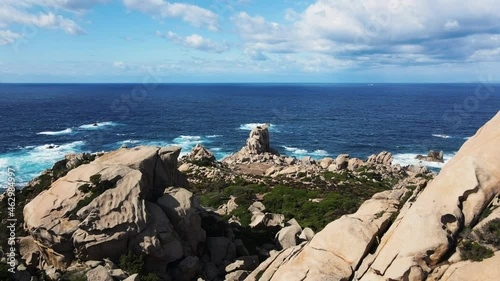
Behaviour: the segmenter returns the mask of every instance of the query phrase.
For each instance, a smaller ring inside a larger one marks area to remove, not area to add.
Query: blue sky
[[[141,82],[152,77],[159,82],[364,82],[497,82],[500,65],[500,6],[496,0],[467,1],[463,0],[303,0],[218,0],[170,2],[163,0],[0,0],[0,82]]]

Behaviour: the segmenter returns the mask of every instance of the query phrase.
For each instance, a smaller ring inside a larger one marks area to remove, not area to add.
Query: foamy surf
[[[64,158],[66,154],[82,152],[82,148],[85,142],[81,141],[70,142],[72,143],[59,144],[48,144],[37,146],[27,146],[16,151],[3,154],[0,155],[0,182],[6,182],[7,176],[5,172],[8,167],[18,171],[16,181],[19,186],[23,186],[33,178],[37,177],[41,171],[52,167],[54,163]]]
[[[301,157],[306,156],[310,156],[314,158],[319,158],[324,157],[329,155],[329,153],[325,150],[315,150],[312,152],[307,151],[309,150],[294,147],[286,146],[282,146],[286,151],[291,153],[292,156]]]
[[[432,134],[433,137],[436,137],[446,139],[451,138],[451,136],[443,134]]]
[[[79,126],[79,129],[86,130],[94,130],[101,129],[105,127],[112,126],[116,126],[120,124],[111,121],[107,121],[105,122],[99,122],[88,124],[83,125]]]
[[[74,131],[70,128],[65,129],[60,131],[45,131],[37,133],[39,135],[47,135],[52,136],[63,135],[70,134]]]
[[[400,164],[401,166],[414,165],[422,165],[431,168],[437,169],[441,169],[447,161],[448,161],[456,154],[454,153],[447,153],[443,155],[443,159],[444,163],[432,162],[419,160],[414,158],[419,154],[411,153],[403,153],[399,154],[394,154],[393,157],[393,164]],[[427,153],[423,153],[422,155],[427,155]]]
[[[243,130],[250,131],[259,126],[268,125],[269,125],[269,130],[272,131],[277,131],[276,127],[274,124],[266,123],[248,123],[246,124],[241,124],[239,128],[241,130]]]

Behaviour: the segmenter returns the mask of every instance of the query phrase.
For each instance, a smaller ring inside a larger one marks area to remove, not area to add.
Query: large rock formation
[[[440,173],[421,194],[413,205],[403,217],[397,221],[384,236],[374,256],[373,261],[368,262],[369,266],[366,271],[360,271],[355,274],[359,280],[403,280],[409,276],[414,280],[424,280],[429,273],[444,257],[449,251],[454,249],[454,244],[457,240],[457,235],[460,230],[466,227],[473,227],[484,209],[500,192],[500,112],[464,144],[454,157],[443,168]]]
[[[246,146],[241,149],[240,154],[261,154],[266,152],[270,152],[269,129],[268,131],[269,125],[265,124],[266,125],[258,126],[252,130],[248,139],[247,138]]]
[[[214,154],[200,144],[198,144],[192,149],[191,153],[186,156],[187,161],[201,161],[212,162],[216,160]]]
[[[437,152],[430,150],[427,156],[421,155],[417,155],[415,158],[415,159],[429,162],[434,162],[443,163],[444,161],[444,155],[443,151]]]
[[[172,227],[165,213],[156,205],[147,201],[155,202],[162,195],[165,187],[178,185],[183,182],[181,176],[176,169],[180,148],[176,147],[138,147],[131,149],[121,149],[107,154],[90,163],[78,167],[52,184],[51,188],[41,193],[24,207],[25,226],[40,247],[44,256],[49,263],[59,268],[67,267],[75,257],[84,260],[99,260],[109,256],[115,259],[128,251],[131,241],[143,240],[134,246],[143,253],[155,253],[161,258],[171,260],[183,255],[177,234],[172,232]],[[164,229],[161,234],[156,232],[156,223]],[[177,253],[171,256],[173,251]]]

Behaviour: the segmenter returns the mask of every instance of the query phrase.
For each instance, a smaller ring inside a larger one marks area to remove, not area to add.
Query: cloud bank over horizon
[[[0,82],[137,82],[153,71],[163,82],[232,82],[268,82],[272,81],[319,82],[466,82],[476,81],[495,82],[500,80],[494,76],[500,64],[500,7],[494,0],[465,1],[395,0],[386,1],[368,0],[330,0],[298,1],[280,0],[272,2],[260,0],[212,0],[201,3],[197,1],[133,0],[3,0],[0,9]]]

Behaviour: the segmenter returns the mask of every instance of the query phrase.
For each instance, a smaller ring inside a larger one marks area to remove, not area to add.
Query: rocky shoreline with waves
[[[191,153],[179,159],[180,147],[147,147],[123,148],[109,153],[69,155],[18,192],[18,217],[21,222],[17,231],[18,258],[13,265],[17,273],[4,272],[10,265],[6,255],[2,253],[2,280],[94,280],[98,281],[127,280],[385,280],[455,280],[473,271],[479,280],[494,280],[497,269],[491,265],[500,262],[498,229],[500,217],[498,152],[500,119],[499,114],[468,141],[437,177],[424,167],[393,165],[391,152],[381,152],[363,160],[343,154],[318,160],[309,157],[297,158],[279,154],[271,146],[268,127],[262,126],[255,128],[240,151],[219,161],[203,146],[197,145]],[[7,216],[2,205],[2,220]],[[1,237],[2,246],[8,237]]]

